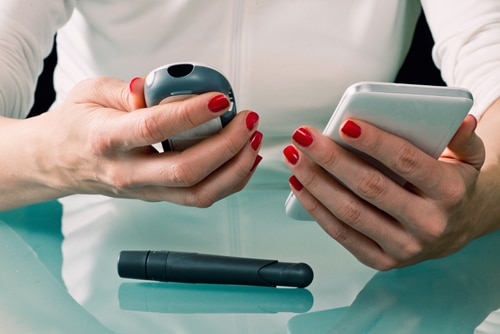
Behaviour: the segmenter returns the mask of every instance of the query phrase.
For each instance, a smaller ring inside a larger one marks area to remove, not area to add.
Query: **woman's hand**
[[[462,248],[475,238],[484,233],[478,220],[477,205],[475,199],[476,185],[485,156],[484,144],[475,133],[476,121],[473,116],[468,116],[439,160],[435,160],[406,141],[359,120],[349,120],[341,127],[341,137],[348,145],[375,158],[407,181],[407,185],[401,186],[364,161],[335,143],[330,139],[311,127],[298,128],[293,135],[294,146],[287,147],[284,152],[288,166],[295,175],[289,180],[295,195],[326,232],[354,254],[361,262],[382,271],[448,255]]]
[[[50,111],[38,117],[24,120],[1,119],[0,126],[4,136],[18,139],[19,147],[0,150],[3,162],[8,156],[13,164],[4,164],[2,193],[9,193],[8,198],[2,198],[0,210],[77,193],[102,194],[115,197],[136,198],[148,201],[168,201],[190,206],[207,207],[222,198],[242,189],[246,184],[260,159],[258,155],[262,134],[256,130],[258,123],[258,115],[250,111],[242,111],[219,133],[181,152],[158,153],[152,146],[178,133],[220,116],[229,109],[230,104],[227,97],[219,93],[213,92],[148,108],[144,104],[142,79],[133,80],[129,85],[113,78],[98,78],[87,80],[77,85],[68,95],[65,101]],[[8,179],[11,174],[16,174],[14,179]]]

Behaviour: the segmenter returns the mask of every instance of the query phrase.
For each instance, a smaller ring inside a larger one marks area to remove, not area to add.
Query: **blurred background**
[[[433,44],[433,40],[426,21],[425,17],[422,13],[417,24],[416,30],[412,44],[406,59],[395,81],[401,83],[425,84],[430,85],[444,85],[439,71],[435,66],[432,60],[431,52]],[[34,116],[46,111],[52,103],[55,97],[52,75],[54,67],[57,63],[57,53],[54,43],[54,47],[50,55],[45,59],[43,72],[40,76],[35,94],[35,102],[30,112],[29,116]]]

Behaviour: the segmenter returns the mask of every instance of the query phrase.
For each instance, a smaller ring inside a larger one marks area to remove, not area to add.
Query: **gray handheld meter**
[[[200,125],[192,129],[183,132],[169,138],[162,143],[164,151],[181,151],[220,131],[223,127],[227,125],[236,114],[236,105],[232,88],[228,80],[217,70],[211,67],[195,63],[175,63],[162,66],[150,72],[146,78],[144,90],[146,104],[148,107],[156,105],[166,98],[174,96],[200,94],[213,91],[217,91],[225,94],[229,99],[231,103],[230,109],[218,118]]]

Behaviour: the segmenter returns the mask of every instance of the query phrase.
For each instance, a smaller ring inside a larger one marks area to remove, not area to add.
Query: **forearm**
[[[67,195],[51,185],[54,171],[48,164],[51,149],[57,151],[56,147],[47,147],[47,136],[51,136],[47,117],[39,117],[21,120],[0,117],[0,211],[6,210],[34,203],[55,199]]]
[[[16,118],[25,118],[33,102],[35,85],[38,77],[43,67],[43,60],[49,53],[53,45],[53,38],[59,27],[63,25],[70,17],[74,6],[74,0],[19,1],[15,0],[1,0],[0,5],[0,66],[2,70],[0,80],[0,115]]]
[[[485,234],[500,228],[500,133],[499,129],[500,121],[500,98],[496,102],[489,107],[480,121],[476,131],[483,141],[486,149],[486,159],[477,182],[475,203],[474,208],[479,219],[477,222],[481,227],[481,234]]]

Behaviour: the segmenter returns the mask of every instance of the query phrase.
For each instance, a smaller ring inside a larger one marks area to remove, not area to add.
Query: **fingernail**
[[[253,172],[257,167],[261,161],[262,160],[262,156],[258,155],[257,156],[251,169],[250,172]]]
[[[306,129],[302,127],[301,127],[296,130],[292,136],[293,140],[297,142],[298,144],[302,146],[307,147],[311,145],[313,141],[313,138],[310,132]]]
[[[218,112],[227,108],[230,106],[230,102],[226,96],[222,94],[220,94],[211,99],[208,104],[208,108],[213,112]]]
[[[129,83],[129,91],[132,93],[136,93],[137,91],[137,86],[138,80],[142,79],[139,77],[134,77]]]
[[[256,151],[259,147],[262,141],[263,135],[260,131],[256,131],[252,136],[250,140],[250,143],[253,150]]]
[[[252,111],[248,113],[246,117],[246,126],[249,131],[250,129],[250,131],[254,129],[259,119],[259,115],[255,112]]]
[[[342,132],[348,136],[354,138],[358,138],[361,134],[361,128],[354,122],[350,120],[347,120],[344,124],[341,129]]]
[[[297,179],[295,175],[293,175],[289,178],[289,182],[292,187],[297,191],[301,191],[303,188],[303,186],[301,182]]]
[[[297,150],[294,146],[290,145],[283,150],[284,155],[290,164],[295,165],[297,162],[299,158],[299,154]]]

